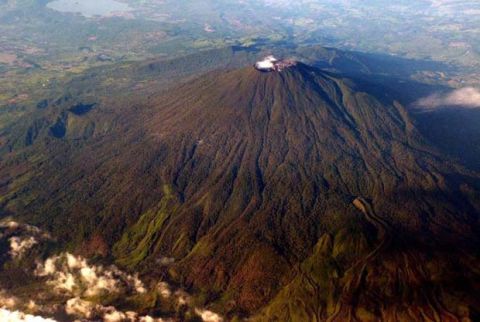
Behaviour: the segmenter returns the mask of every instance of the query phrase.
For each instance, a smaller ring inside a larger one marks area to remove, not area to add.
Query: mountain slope
[[[425,320],[444,320],[477,315],[478,300],[473,295],[478,288],[479,177],[443,160],[439,154],[424,143],[402,106],[386,97],[377,97],[358,91],[355,83],[299,63],[281,72],[262,73],[251,67],[236,70],[212,72],[164,93],[150,96],[144,104],[121,109],[92,109],[72,123],[73,115],[62,123],[65,135],[58,137],[53,130],[46,139],[9,158],[0,169],[4,189],[10,192],[2,201],[3,209],[49,229],[70,247],[86,254],[112,256],[119,264],[132,269],[140,269],[152,276],[161,273],[197,292],[199,301],[212,303],[229,316],[256,314],[259,320],[394,320],[399,318]],[[88,139],[79,141],[68,134],[76,132],[87,116],[96,124]],[[165,258],[174,258],[175,262],[166,268],[158,263]],[[25,163],[35,163],[34,171],[27,169]]]

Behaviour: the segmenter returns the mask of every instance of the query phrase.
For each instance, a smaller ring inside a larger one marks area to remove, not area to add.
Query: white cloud
[[[66,272],[57,272],[55,281],[50,281],[49,284],[54,285],[55,289],[64,291],[72,294],[77,287],[77,283],[75,278],[72,273]]]
[[[42,231],[37,227],[30,225],[16,222],[8,218],[0,221],[0,238],[4,239],[8,239],[10,246],[9,254],[12,259],[21,258],[29,250],[39,243],[47,240],[51,240],[51,236],[49,234]]]
[[[104,306],[100,303],[96,303],[82,297],[94,296],[99,288],[110,286],[114,283],[117,291],[127,295],[130,290],[146,290],[138,277],[126,274],[114,266],[107,268],[100,266],[91,265],[83,258],[64,253],[58,256],[51,257],[37,267],[35,274],[48,279],[46,283],[53,286],[53,290],[65,296],[71,295],[75,296],[65,301],[63,305],[37,305],[33,299],[23,302],[18,298],[10,296],[4,291],[0,290],[0,305],[9,315],[9,320],[0,316],[0,322],[37,322],[54,321],[37,316],[28,316],[20,311],[11,312],[15,310],[27,310],[31,313],[52,315],[62,309],[72,318],[109,322],[172,322],[172,319],[147,316],[140,316],[137,312],[117,310],[114,306]],[[189,311],[195,313],[205,322],[224,322],[223,318],[218,314],[207,309],[193,307],[191,297],[188,293],[180,289],[174,290],[167,282],[159,282],[156,287],[157,292],[165,299],[176,302],[180,306],[185,305]]]
[[[75,256],[69,253],[66,253],[67,264],[70,269],[80,269],[87,266],[86,261],[86,260]]]
[[[167,321],[160,318],[153,318],[150,316],[142,316],[144,317],[140,317],[139,322],[162,322]]]
[[[176,290],[174,294],[177,299],[177,303],[180,305],[189,305],[191,301],[190,295],[184,291],[182,290]]]
[[[153,318],[150,316],[141,316],[140,318],[137,312],[130,311],[124,312],[118,310],[112,306],[104,306],[76,297],[66,301],[65,310],[68,315],[77,317],[77,318],[98,320],[101,319],[105,322],[154,322],[162,322],[166,320],[159,318]]]
[[[38,312],[40,308],[36,303],[34,300],[29,300],[28,303],[25,303],[20,299],[18,297],[9,295],[5,290],[0,289],[0,308],[11,310],[26,309],[30,312]]]
[[[21,258],[24,254],[27,251],[39,242],[32,236],[28,237],[20,237],[14,236],[16,237],[12,237],[9,239],[10,245],[10,255],[14,258]]]
[[[0,290],[0,307],[12,309],[13,308],[18,304],[18,298],[9,295],[4,291],[6,290]]]
[[[157,285],[157,289],[160,294],[163,298],[170,298],[172,294],[170,287],[167,282],[159,282]]]
[[[28,310],[32,311],[36,311],[40,308],[39,307],[36,303],[35,301],[31,300],[30,299],[27,305]]]
[[[140,316],[137,312],[117,310],[114,306],[104,306],[102,302],[92,302],[91,299],[101,299],[103,295],[115,293],[122,296],[147,293],[147,289],[139,278],[137,274],[128,274],[114,265],[108,266],[90,264],[87,259],[68,253],[62,253],[42,261],[38,260],[36,269],[31,274],[40,278],[39,282],[45,283],[46,289],[39,290],[38,294],[30,294],[26,299],[24,295],[18,297],[9,295],[4,291],[0,289],[0,322],[54,322],[55,320],[41,316],[53,316],[57,313],[63,312],[75,319],[111,322],[169,322],[173,319],[148,316]],[[0,228],[4,238],[10,242],[10,253],[13,258],[23,256],[28,249],[47,240],[53,240],[50,235],[33,226],[16,222],[11,220],[2,220],[0,224]],[[206,322],[218,322],[223,321],[220,315],[202,308],[194,308],[190,294],[182,290],[173,288],[167,282],[159,282],[152,291],[156,291],[164,300],[186,308],[190,312],[198,315]],[[45,297],[53,292],[58,298],[57,303],[45,303]],[[164,257],[159,260],[159,265],[171,265],[176,259]]]
[[[24,233],[28,233],[30,235],[37,235],[37,237],[41,237],[43,239],[50,239],[51,237],[48,233],[44,232],[41,231],[38,227],[22,223],[19,223],[8,218],[7,218],[0,221],[0,228],[5,229],[7,229],[11,231],[19,231]]]
[[[67,314],[89,319],[92,318],[97,307],[94,303],[80,299],[79,297],[75,297],[75,298],[70,299],[66,302],[65,309],[65,310]]]
[[[0,228],[6,228],[10,229],[15,230],[20,226],[20,224],[14,221],[10,220],[7,219],[0,222]]]
[[[196,314],[200,316],[204,322],[222,322],[223,320],[223,318],[219,315],[211,311],[207,310],[195,309]]]
[[[130,275],[113,266],[106,268],[99,265],[89,265],[84,258],[67,253],[48,258],[44,263],[38,263],[34,274],[41,277],[49,277],[47,283],[53,286],[57,292],[70,294],[76,296],[95,296],[103,294],[120,293],[145,293],[146,289],[137,275]]]
[[[436,93],[421,99],[414,104],[418,107],[430,109],[452,107],[476,108],[480,108],[480,90],[472,87],[464,87],[466,88],[457,89],[447,93]]]
[[[36,316],[18,311],[11,311],[7,309],[3,308],[0,308],[0,321],[5,322],[56,322],[56,320],[49,318],[45,318],[40,316]]]
[[[167,321],[160,318],[153,318],[150,316],[146,316],[138,317],[138,313],[130,311],[125,312],[119,311],[112,307],[107,307],[109,308],[105,308],[107,312],[103,316],[103,322],[122,322],[126,321],[131,322],[162,322]]]
[[[103,315],[104,322],[121,322],[126,319],[126,317],[125,313],[118,311],[114,311],[106,313]]]

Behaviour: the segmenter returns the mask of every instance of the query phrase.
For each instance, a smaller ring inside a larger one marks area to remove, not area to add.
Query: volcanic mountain
[[[35,122],[36,141],[24,150],[6,156],[0,169],[3,191],[9,191],[1,201],[3,210],[49,230],[69,248],[87,255],[100,255],[114,260],[117,264],[154,278],[160,274],[198,294],[198,300],[211,305],[229,318],[250,316],[261,321],[396,321],[400,320],[449,321],[478,318],[480,280],[479,233],[480,195],[479,175],[455,165],[425,143],[403,107],[391,97],[370,95],[360,83],[298,63],[278,72],[261,72],[252,67],[211,72],[171,89],[132,103],[95,107],[83,113],[58,108]],[[164,258],[173,259],[168,268],[158,264]]]

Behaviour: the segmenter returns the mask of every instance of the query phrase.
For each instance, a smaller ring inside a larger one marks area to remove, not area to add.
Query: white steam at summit
[[[271,55],[266,57],[263,60],[259,61],[255,64],[255,68],[260,71],[265,72],[280,72],[287,68],[291,67],[296,65],[296,61],[288,59],[286,60],[280,60],[275,57]]]
[[[255,64],[255,67],[260,70],[270,70],[274,68],[275,64],[278,60],[272,55],[265,57],[263,60],[259,61]]]

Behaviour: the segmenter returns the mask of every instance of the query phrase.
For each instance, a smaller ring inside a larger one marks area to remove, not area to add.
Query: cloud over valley
[[[35,282],[35,290],[27,294],[23,291],[18,293],[13,289],[0,284],[0,321],[13,322],[55,322],[58,316],[68,317],[68,321],[143,322],[166,322],[179,320],[169,315],[141,313],[121,307],[117,307],[117,303],[123,303],[130,298],[142,299],[155,298],[176,310],[180,310],[207,322],[220,322],[224,319],[218,314],[204,308],[193,305],[190,294],[179,288],[174,287],[165,281],[152,281],[147,286],[136,273],[128,273],[113,265],[92,264],[84,257],[64,252],[42,259],[40,255],[43,244],[54,240],[50,235],[33,226],[9,220],[0,221],[0,240],[9,250],[3,257],[6,262],[11,262],[14,267],[23,258],[32,262],[31,268],[22,268],[23,272],[29,274],[27,278]],[[173,259],[162,260],[163,266],[173,264]],[[64,321],[63,317],[57,321]]]
[[[470,87],[464,87],[466,88],[457,89],[444,93],[435,93],[426,97],[422,98],[415,103],[416,107],[427,109],[432,109],[453,107],[472,108],[480,108],[480,90],[476,88]]]

